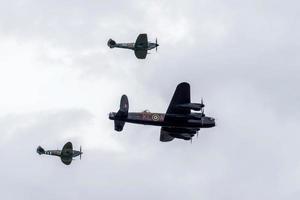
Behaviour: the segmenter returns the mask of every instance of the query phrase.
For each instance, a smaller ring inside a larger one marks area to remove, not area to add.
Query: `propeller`
[[[82,147],[80,145],[80,161],[81,159],[82,151]]]
[[[156,51],[157,53],[158,42],[156,37],[156,43],[155,41],[156,47]]]
[[[205,116],[204,111],[204,106],[201,108],[202,117],[203,116]],[[201,98],[201,104],[204,105],[203,101],[203,98]]]

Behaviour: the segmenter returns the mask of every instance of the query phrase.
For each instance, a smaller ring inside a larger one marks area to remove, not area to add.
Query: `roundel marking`
[[[152,120],[155,121],[159,121],[160,118],[159,115],[155,114],[153,115],[152,116]]]

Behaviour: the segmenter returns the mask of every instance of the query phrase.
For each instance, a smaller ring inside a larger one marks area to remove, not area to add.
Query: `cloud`
[[[0,153],[2,164],[0,175],[6,181],[0,182],[3,199],[60,199],[64,198],[83,199],[236,199],[296,199],[299,195],[299,163],[297,157],[298,150],[299,98],[298,88],[299,78],[298,38],[299,32],[297,2],[261,1],[229,2],[213,1],[134,1],[39,1],[4,2],[1,7],[0,34],[0,132]],[[192,145],[184,141],[178,140],[165,144],[159,142],[159,128],[126,124],[123,133],[116,133],[113,129],[113,122],[107,119],[107,114],[118,109],[121,94],[128,94],[131,112],[149,109],[154,112],[165,112],[176,85],[183,81],[190,81],[193,102],[197,102],[203,97],[206,104],[206,114],[217,118],[217,127],[207,130],[201,130],[198,138],[194,140]],[[146,31],[150,40],[158,39],[160,45],[157,53],[152,52],[145,60],[137,60],[131,51],[107,48],[106,43],[109,37],[121,42],[135,41],[137,34]],[[84,155],[81,161],[76,161],[69,167],[62,165],[59,159],[35,154],[37,144],[47,148],[61,148],[70,139],[76,147],[83,146]]]

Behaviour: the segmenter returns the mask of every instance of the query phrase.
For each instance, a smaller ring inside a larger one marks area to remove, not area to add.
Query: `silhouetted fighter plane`
[[[170,104],[167,110],[166,114],[158,113],[150,113],[149,111],[145,111],[140,113],[132,112],[128,113],[129,107],[128,99],[126,95],[123,95],[121,99],[119,111],[116,113],[112,111],[109,115],[109,119],[114,120],[115,131],[122,131],[125,124],[125,122],[148,125],[162,126],[161,127],[160,141],[165,142],[171,141],[176,138],[187,140],[191,140],[194,135],[202,128],[209,128],[215,126],[215,119],[210,117],[206,117],[204,113],[204,105],[202,99],[200,103],[191,103],[190,98],[190,85],[185,82],[178,84]],[[191,110],[200,111],[200,113],[192,113]]]
[[[49,150],[45,151],[40,145],[37,149],[37,153],[41,155],[42,154],[43,154],[49,155],[56,156],[60,157],[62,162],[66,165],[70,165],[74,157],[80,156],[80,158],[81,160],[82,150],[80,146],[80,151],[73,150],[73,147],[71,142],[69,142],[64,145],[62,150]]]
[[[157,44],[157,38],[155,43],[148,42],[147,34],[140,34],[137,38],[135,43],[117,43],[114,41],[115,40],[109,39],[108,43],[107,43],[110,48],[121,48],[134,50],[135,56],[140,59],[145,59],[147,55],[147,51],[156,48],[156,52],[157,50],[157,46],[158,48],[159,44]]]

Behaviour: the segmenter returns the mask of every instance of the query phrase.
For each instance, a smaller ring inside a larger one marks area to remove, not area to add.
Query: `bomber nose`
[[[216,125],[215,120],[214,118],[211,118],[211,122],[212,126],[215,126]]]
[[[215,119],[210,117],[205,117],[201,120],[203,120],[203,125],[207,127],[214,127],[215,125]]]

